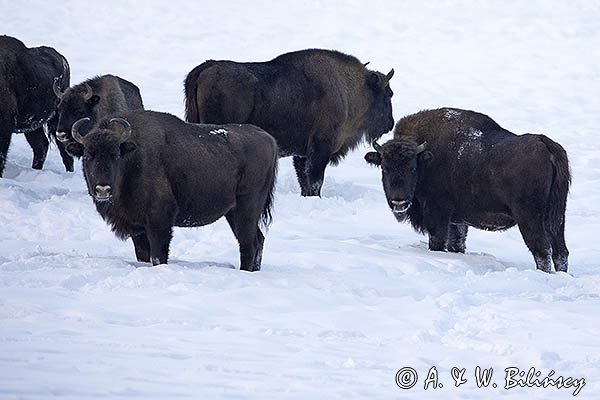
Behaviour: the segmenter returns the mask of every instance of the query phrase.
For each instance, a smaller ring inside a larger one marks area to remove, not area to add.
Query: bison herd
[[[488,230],[504,230],[517,225],[540,271],[568,271],[568,253],[564,238],[566,200],[571,179],[566,151],[560,145],[543,135],[514,135],[483,114],[454,108],[421,111],[401,119],[393,126],[390,82],[395,70],[385,74],[370,69],[356,58],[336,51],[312,49],[286,53],[270,61],[247,63],[209,60],[192,69],[184,81],[186,122],[170,114],[144,110],[139,89],[132,83],[115,75],[102,75],[70,87],[69,62],[51,47],[28,48],[16,38],[0,35],[0,178],[3,172],[12,134],[24,133],[33,150],[33,168],[42,169],[51,140],[57,143],[66,171],[73,171],[73,157],[82,158],[83,175],[98,212],[120,239],[132,238],[138,262],[167,263],[173,227],[205,226],[224,216],[239,244],[241,270],[259,271],[264,241],[260,226],[270,224],[278,157],[292,156],[302,196],[320,196],[326,165],[338,163],[364,140],[376,150],[365,155],[367,163],[381,167],[383,188],[389,206],[398,221],[409,221],[415,230],[429,235],[429,250],[464,253],[468,226]],[[394,129],[393,139],[378,145],[378,138]]]

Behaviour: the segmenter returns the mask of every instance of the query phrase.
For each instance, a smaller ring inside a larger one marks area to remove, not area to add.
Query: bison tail
[[[277,154],[275,154],[274,159],[272,170],[272,178],[269,185],[267,198],[264,205],[260,220],[262,225],[267,228],[271,225],[272,221],[272,206],[273,208],[275,190],[277,173],[278,167],[278,161]]]
[[[546,215],[546,225],[551,233],[557,233],[563,230],[566,207],[567,198],[571,181],[571,176],[570,169],[566,152],[562,146],[545,136],[540,134],[542,142],[546,145],[551,155],[551,160],[554,172],[548,200],[548,205]]]
[[[209,60],[197,66],[188,73],[184,82],[185,106],[185,117],[187,122],[196,123],[201,123],[197,98],[197,83],[199,75],[207,68],[213,65],[216,62],[213,60]]]

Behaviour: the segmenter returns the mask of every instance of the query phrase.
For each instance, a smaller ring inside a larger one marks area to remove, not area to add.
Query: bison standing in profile
[[[32,48],[27,48],[22,42],[15,38],[7,36],[0,36],[0,178],[3,173],[11,138],[13,133],[24,133],[27,141],[33,149],[32,169],[42,169],[47,155],[49,144],[49,138],[56,133],[57,116],[55,112],[58,101],[54,89],[69,86],[70,74],[69,65],[66,59],[53,48],[44,46]],[[67,171],[73,171],[73,160],[66,152],[62,143],[57,143],[64,164]]]
[[[416,230],[429,235],[429,249],[438,251],[464,252],[468,226],[493,231],[507,229],[517,224],[526,244],[533,255],[537,268],[550,273],[552,262],[556,271],[568,271],[568,252],[564,237],[566,203],[571,179],[566,151],[560,145],[543,135],[528,134],[516,135],[504,129],[487,116],[476,112],[449,108],[436,110],[429,110],[405,117],[396,124],[394,138],[381,146],[375,144],[376,152],[369,152],[364,156],[368,163],[381,166],[383,185],[388,204],[399,221],[408,220]]]
[[[390,81],[394,71],[387,74],[369,70],[357,58],[335,51],[311,49],[284,54],[268,62],[239,63],[231,61],[207,61],[193,69],[185,79],[186,121],[196,123],[248,123],[256,125],[264,129],[277,139],[280,157],[293,156],[294,165],[303,196],[320,196],[325,170],[328,163],[336,164],[364,139],[372,142],[393,128]]]
[[[90,121],[79,129],[83,133],[89,131],[105,118],[113,115],[144,109],[140,92],[137,86],[126,80],[114,75],[104,75],[89,79],[62,92],[56,92],[60,99],[57,109],[58,118],[57,139],[63,143],[70,154],[77,157],[81,157],[83,150],[80,144],[74,141],[70,132],[73,125],[77,120],[88,117]]]
[[[83,170],[89,193],[93,197],[97,210],[119,238],[132,238],[138,261],[151,262],[155,265],[167,262],[173,226],[192,227],[207,225],[225,216],[239,243],[241,270],[255,271],[260,269],[264,237],[259,227],[260,220],[266,225],[270,222],[277,162],[277,146],[275,140],[260,128],[249,125],[202,125],[188,124],[169,114],[147,111],[138,111],[105,121],[84,136],[78,131],[88,118],[77,121],[72,128],[72,137],[83,146]]]

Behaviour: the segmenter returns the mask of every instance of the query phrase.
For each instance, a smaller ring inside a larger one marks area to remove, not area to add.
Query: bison
[[[302,196],[320,196],[325,170],[328,163],[337,164],[364,139],[372,142],[393,128],[391,98],[393,94],[389,82],[394,73],[393,68],[387,75],[369,70],[357,58],[336,51],[310,49],[284,54],[268,62],[239,63],[231,61],[207,61],[196,67],[187,75],[184,86],[186,101],[186,121],[196,123],[248,123],[256,125],[264,129],[275,137],[279,146],[279,157],[292,156]]]
[[[83,150],[80,144],[73,140],[70,133],[73,124],[78,120],[86,117],[90,119],[89,123],[79,129],[83,133],[90,130],[106,117],[130,111],[140,110],[144,108],[139,89],[136,85],[122,78],[112,75],[103,75],[89,79],[62,92],[58,90],[57,95],[60,99],[57,109],[58,116],[57,137],[63,143],[70,154],[77,157],[81,157]]]
[[[381,166],[383,186],[388,204],[399,221],[409,220],[415,230],[429,235],[429,249],[436,251],[464,252],[468,226],[492,231],[505,230],[517,224],[527,246],[533,255],[537,268],[550,273],[552,262],[556,271],[568,271],[568,253],[564,237],[566,203],[571,179],[567,155],[561,146],[544,135],[532,134],[516,135],[501,127],[488,116],[476,112],[450,108],[423,111],[403,118],[396,125],[393,139],[380,146],[375,144],[376,151],[365,154],[366,162]]]
[[[277,163],[277,146],[275,140],[260,128],[249,125],[203,125],[189,124],[170,114],[147,111],[136,111],[103,121],[84,136],[78,129],[89,120],[85,117],[74,124],[71,132],[74,139],[83,146],[83,171],[88,190],[100,215],[111,226],[114,233],[121,239],[132,238],[138,262],[167,263],[172,227],[195,227],[210,224],[224,215],[239,243],[241,270],[256,271],[260,269],[264,237],[259,227],[259,222],[266,226],[270,223]]]
[[[8,36],[0,36],[0,178],[3,174],[12,133],[24,133],[27,141],[33,149],[32,169],[42,169],[47,155],[49,144],[49,138],[53,137],[56,131],[57,118],[55,111],[59,100],[55,95],[53,88],[69,87],[70,77],[69,65],[66,59],[53,48],[44,46],[40,47],[28,48],[18,39]],[[66,170],[73,171],[73,161],[61,143],[57,142]]]

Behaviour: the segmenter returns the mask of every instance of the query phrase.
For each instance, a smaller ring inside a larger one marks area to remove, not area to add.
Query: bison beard
[[[393,128],[391,98],[393,94],[389,85],[393,70],[386,75],[376,71],[370,71],[357,58],[334,51],[311,49],[284,54],[268,62],[239,63],[231,61],[208,61],[194,68],[187,76],[185,82],[186,108],[186,121],[196,123],[248,123],[261,127],[274,136],[278,144],[280,157],[292,156],[302,196],[320,196],[325,170],[328,164],[337,164],[364,139],[370,142],[377,139]]]

